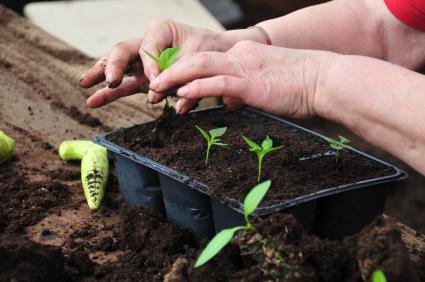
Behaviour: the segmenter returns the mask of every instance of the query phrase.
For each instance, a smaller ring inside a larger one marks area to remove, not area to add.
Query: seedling
[[[242,135],[243,140],[247,143],[250,148],[248,149],[252,152],[256,153],[256,154],[258,158],[258,176],[257,181],[259,182],[261,178],[262,168],[262,163],[263,159],[268,153],[284,148],[284,146],[273,147],[273,143],[272,139],[270,139],[268,135],[267,135],[266,139],[262,141],[261,147],[253,141],[246,137]]]
[[[176,47],[172,48],[167,48],[163,50],[162,51],[159,47],[160,55],[161,56],[157,57],[151,53],[145,50],[143,50],[151,59],[155,61],[160,69],[161,72],[168,68],[175,63],[178,55],[182,48]]]
[[[372,275],[372,282],[387,282],[386,276],[385,275],[383,271],[381,270],[375,270]]]
[[[213,145],[224,147],[228,145],[228,144],[221,143],[219,138],[217,137],[221,137],[227,130],[227,127],[218,128],[210,130],[209,134],[201,128],[199,126],[195,126],[196,128],[206,140],[207,142],[207,147],[205,160],[205,164],[206,166],[208,162],[209,154],[210,150]]]
[[[271,179],[255,186],[247,195],[244,200],[244,214],[246,225],[244,226],[238,226],[231,228],[222,230],[218,233],[215,236],[208,244],[196,261],[195,266],[196,268],[201,266],[207,262],[220,252],[232,239],[237,231],[244,230],[253,230],[254,228],[249,219],[249,217],[256,209],[266,194],[271,185]]]
[[[335,150],[336,160],[336,162],[338,162],[340,155],[343,150],[349,148],[353,148],[350,146],[346,144],[350,143],[350,140],[340,135],[339,136],[339,141],[335,140],[331,138],[326,138],[329,143],[329,146],[333,149]]]
[[[89,208],[95,210],[99,208],[104,196],[106,184],[107,184],[109,173],[109,163],[106,149],[88,140],[74,140],[70,141],[64,141],[59,148],[59,155],[61,159],[66,161],[75,160],[81,160],[81,178],[83,189]]]

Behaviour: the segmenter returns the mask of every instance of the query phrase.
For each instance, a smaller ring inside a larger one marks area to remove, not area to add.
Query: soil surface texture
[[[379,268],[386,274],[388,281],[421,281],[414,267],[402,242],[399,228],[395,222],[383,216],[378,217],[368,226],[359,233],[340,241],[329,241],[305,233],[292,216],[281,214],[274,214],[266,219],[254,221],[255,231],[243,231],[220,253],[203,267],[197,269],[193,267],[198,253],[190,253],[177,259],[170,272],[166,275],[165,280],[169,282],[186,281],[289,281],[293,282],[328,281],[370,281],[372,273]]]
[[[247,248],[256,243],[245,243],[252,234],[245,234],[223,251],[220,264],[215,260],[195,273],[192,264],[201,250],[196,246],[190,233],[167,222],[163,214],[126,204],[121,197],[112,164],[110,179],[101,208],[96,213],[89,210],[85,201],[80,181],[80,164],[76,162],[65,163],[59,160],[57,149],[62,141],[72,139],[88,139],[112,128],[125,127],[145,122],[159,116],[163,106],[147,106],[144,94],[129,97],[97,110],[89,110],[84,107],[84,100],[93,90],[84,91],[77,86],[78,77],[96,60],[87,57],[35,27],[24,19],[0,6],[0,125],[0,129],[15,139],[16,145],[13,158],[0,166],[0,281],[164,281],[177,281],[200,281],[232,281],[261,281],[265,277],[278,277],[257,261],[265,255],[263,251],[250,255],[246,253]],[[393,229],[385,220],[381,224],[374,225],[358,239],[358,259],[362,261],[361,273],[367,280],[371,268],[380,267],[390,275],[401,266],[409,269],[409,261],[405,260],[399,239],[399,231],[416,270],[421,270],[420,277],[425,282],[425,237],[418,232],[398,222],[399,229]],[[267,221],[255,223],[264,238],[275,237],[295,249],[300,245],[310,261],[297,263],[298,259],[290,249],[282,248],[282,256],[295,265],[313,265],[303,274],[316,273],[316,281],[326,281],[321,277],[337,277],[333,272],[326,276],[320,271],[329,268],[339,254],[329,254],[326,246],[336,246],[336,251],[346,245],[342,242],[319,241],[292,226],[286,218],[277,218],[284,223],[280,227]],[[398,205],[388,211],[400,221],[408,221],[419,228],[424,219],[419,214],[424,211],[423,180],[416,175],[414,183],[400,193],[395,201]],[[313,246],[321,246],[316,253],[300,242],[304,238],[310,238]],[[328,134],[334,136],[336,127],[328,126]],[[276,226],[277,231],[267,229],[265,225]],[[285,234],[303,234],[297,239]],[[312,125],[321,129],[322,122]],[[370,146],[361,145],[371,151]],[[350,256],[354,251],[347,251]]]
[[[256,185],[258,167],[256,154],[250,151],[248,146],[240,136],[244,135],[259,144],[268,136],[273,140],[274,146],[285,145],[283,149],[272,152],[265,156],[263,160],[262,180],[272,179],[272,188],[262,203],[262,207],[313,193],[323,189],[391,175],[395,173],[394,169],[350,151],[343,151],[338,162],[328,143],[323,139],[272,119],[245,111],[230,112],[223,110],[215,111],[195,113],[172,119],[166,126],[158,126],[158,123],[150,123],[119,131],[107,137],[107,139],[123,147],[147,157],[208,186],[208,192],[221,200],[241,202],[252,187]],[[194,126],[196,125],[207,131],[219,127],[227,127],[227,131],[219,141],[229,145],[225,147],[212,146],[208,163],[205,166],[206,141]]]

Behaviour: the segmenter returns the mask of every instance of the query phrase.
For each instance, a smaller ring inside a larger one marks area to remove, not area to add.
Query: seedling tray
[[[211,196],[206,185],[142,155],[127,149],[108,140],[109,135],[122,132],[127,129],[118,129],[94,138],[96,143],[107,148],[110,158],[114,160],[121,192],[125,200],[130,203],[159,210],[164,210],[170,221],[191,230],[197,239],[210,238],[217,232],[225,228],[244,224],[243,209],[243,203],[234,201],[230,206],[227,202]],[[396,167],[357,150],[351,149],[355,154],[359,154],[390,169],[393,173],[386,176],[322,189],[317,192],[304,195],[275,204],[259,207],[253,216],[266,216],[276,212],[292,213],[307,230],[324,237],[331,238],[337,238],[357,232],[383,210],[387,196],[393,192],[397,181],[407,178],[407,174]],[[300,130],[319,138],[325,138],[324,136],[272,115],[253,109],[248,108],[242,111],[254,119],[261,116]],[[332,150],[327,153],[300,157],[300,161],[324,157],[332,154]],[[194,111],[201,114],[205,112],[222,111],[221,107]]]

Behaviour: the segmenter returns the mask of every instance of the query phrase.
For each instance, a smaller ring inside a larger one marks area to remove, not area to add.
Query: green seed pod
[[[107,150],[91,141],[85,140],[69,140],[62,143],[59,148],[59,155],[61,159],[66,161],[75,160],[81,160],[81,179],[84,192],[89,208],[93,210],[98,209],[103,199],[109,174],[109,162],[107,156]]]
[[[0,164],[1,164],[8,160],[12,156],[14,149],[15,145],[15,141],[4,133],[4,132],[0,130]]]
[[[60,145],[59,150],[59,155],[61,159],[65,161],[76,160],[82,160],[82,159],[85,154],[91,147],[95,147],[102,148],[102,147],[96,144],[91,141],[85,140],[68,140],[70,141],[65,141]]]
[[[108,180],[109,170],[109,162],[107,156],[107,150],[104,148],[99,146],[97,147],[92,147],[87,151],[83,157],[81,165],[81,178],[84,192],[88,205],[90,209],[94,210],[98,209],[103,199],[106,185]]]

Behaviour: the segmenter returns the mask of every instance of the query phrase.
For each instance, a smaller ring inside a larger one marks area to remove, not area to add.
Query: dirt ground
[[[84,99],[91,93],[76,87],[79,76],[93,61],[60,41],[43,32],[4,8],[0,5],[0,128],[17,141],[14,157],[0,168],[0,262],[11,262],[1,264],[0,275],[7,272],[9,276],[0,276],[0,281],[9,281],[19,273],[23,278],[17,281],[91,281],[95,280],[112,281],[131,280],[160,281],[164,273],[186,249],[194,246],[194,240],[187,232],[166,222],[163,216],[129,206],[122,201],[115,178],[112,176],[102,208],[94,213],[87,208],[80,184],[79,163],[64,163],[58,159],[57,148],[62,140],[80,138],[89,139],[102,132],[115,128],[144,122],[158,116],[162,106],[147,106],[143,95],[136,95],[101,109],[88,111],[84,106]],[[425,230],[425,219],[418,215],[423,214],[425,205],[424,178],[415,173],[389,202],[387,212],[400,221],[421,230]],[[310,121],[308,125],[335,135],[334,127],[321,121]],[[374,152],[385,159],[389,157],[374,149],[356,141],[354,146]],[[413,255],[418,253],[418,242],[412,241]],[[37,260],[37,268],[32,268],[31,260]],[[11,271],[10,265],[19,265]],[[152,271],[159,269],[163,272]]]

